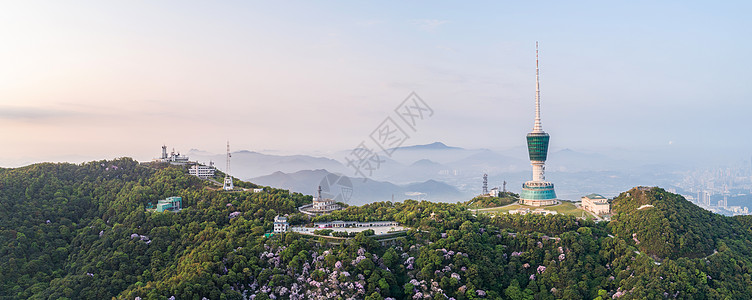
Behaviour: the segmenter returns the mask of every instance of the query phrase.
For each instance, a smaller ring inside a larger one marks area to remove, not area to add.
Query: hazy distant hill
[[[411,164],[422,159],[427,159],[444,164],[466,157],[481,151],[483,150],[471,150],[458,147],[447,146],[447,145],[441,142],[429,143],[431,144],[407,146],[398,148],[394,150],[391,158],[403,164]]]
[[[451,169],[449,167],[428,159],[422,159],[408,165],[400,165],[395,167],[387,168],[380,170],[377,179],[382,179],[391,182],[400,184],[401,183],[406,183],[431,179],[442,179],[439,175],[442,170]]]
[[[548,160],[551,162],[550,167],[547,166],[548,169],[554,170],[575,172],[582,171],[604,171],[622,169],[633,164],[628,162],[616,160],[602,154],[588,153],[580,152],[568,148],[556,151],[549,152]]]
[[[337,160],[321,157],[316,157],[305,155],[272,155],[251,151],[243,150],[232,153],[231,164],[231,172],[233,176],[240,178],[248,178],[260,176],[273,173],[278,171],[285,172],[295,172],[301,170],[324,169],[331,170],[334,172],[345,172],[349,169]],[[204,162],[213,161],[219,170],[224,170],[226,162],[226,154],[212,154],[193,149],[187,154],[191,160]]]
[[[376,169],[368,175],[370,179],[402,186],[412,183],[435,180],[454,187],[463,194],[471,196],[480,194],[483,174],[489,174],[489,187],[500,187],[503,181],[507,181],[509,190],[518,193],[522,183],[531,179],[531,169],[526,148],[522,146],[504,150],[470,149],[450,146],[438,141],[430,144],[399,147],[389,156],[382,152],[378,152],[380,163],[371,165]],[[676,181],[676,174],[671,173],[677,166],[660,166],[615,159],[606,154],[584,152],[570,149],[550,150],[546,166],[548,179],[556,184],[557,194],[564,199],[578,199],[582,196],[594,192],[610,196],[636,185],[653,184],[669,186]],[[339,151],[330,157],[318,157],[306,155],[273,155],[250,151],[239,151],[232,154],[232,174],[239,178],[254,178],[280,172],[291,174],[299,171],[324,169],[334,173],[356,176],[355,171],[346,160],[353,150]],[[206,162],[212,159],[220,170],[225,169],[225,155],[208,153],[193,149],[188,154],[192,159]],[[363,199],[382,199],[385,195],[391,200],[391,192],[384,193],[375,188],[376,197]],[[271,182],[285,185],[284,181],[275,180]],[[312,194],[312,188],[300,190]]]
[[[435,142],[430,144],[406,146],[398,148],[398,150],[403,151],[426,150],[465,150],[463,149],[464,148],[447,146],[447,145],[441,142]]]
[[[348,204],[357,205],[379,201],[391,201],[393,194],[395,202],[410,198],[415,199],[421,197],[432,201],[453,202],[461,201],[469,196],[460,192],[457,188],[442,182],[430,180],[402,185],[397,185],[389,182],[370,180],[364,181],[360,178],[352,178],[351,180],[353,187],[352,197]],[[276,172],[272,174],[249,179],[249,181],[278,188],[289,189],[296,192],[313,195],[323,178],[332,173],[326,170],[320,169],[316,170],[303,170],[292,173]],[[406,193],[421,193],[426,194],[421,196],[410,196]]]
[[[449,164],[455,168],[463,170],[476,170],[480,172],[490,173],[509,172],[519,171],[528,167],[529,162],[517,159],[494,152],[490,150],[481,150],[481,151],[453,162]]]

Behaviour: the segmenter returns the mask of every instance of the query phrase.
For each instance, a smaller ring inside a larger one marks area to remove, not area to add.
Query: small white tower
[[[229,142],[228,140],[227,145],[227,154],[226,161],[227,163],[225,173],[225,177],[224,182],[223,189],[229,191],[234,189],[232,176],[230,174],[230,160],[231,156]]]

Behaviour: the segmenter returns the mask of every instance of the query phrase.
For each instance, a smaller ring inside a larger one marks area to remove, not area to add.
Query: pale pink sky
[[[0,3],[0,166],[15,166],[37,161],[84,160],[129,156],[142,160],[157,156],[162,143],[185,152],[192,148],[221,153],[228,138],[235,149],[276,150],[286,153],[323,153],[355,147],[413,90],[437,112],[410,140],[409,145],[441,141],[454,146],[503,149],[521,145],[532,124],[534,88],[534,41],[541,40],[543,126],[552,136],[552,146],[561,148],[636,147],[643,149],[669,145],[691,149],[729,141],[728,128],[751,128],[746,116],[752,107],[749,97],[750,42],[741,37],[750,36],[751,21],[743,14],[745,2],[711,6],[703,4],[604,4],[600,2],[566,5],[555,1],[534,5],[487,2],[473,6],[440,2],[382,3],[324,2],[233,2],[213,3],[185,1],[100,2],[21,1]],[[749,151],[750,141],[733,140],[730,146]]]

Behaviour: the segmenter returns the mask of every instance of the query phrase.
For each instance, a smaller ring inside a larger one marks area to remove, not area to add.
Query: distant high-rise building
[[[710,191],[705,190],[704,192],[703,190],[703,204],[708,207],[710,207],[711,203],[711,195]]]
[[[545,181],[545,163],[547,156],[550,135],[543,131],[541,123],[540,110],[540,95],[539,78],[538,55],[538,47],[536,41],[536,112],[533,131],[527,134],[527,141],[529,156],[533,169],[533,179],[524,183],[522,189],[520,196],[520,200],[522,204],[534,206],[539,206],[556,204],[556,196],[553,183]]]

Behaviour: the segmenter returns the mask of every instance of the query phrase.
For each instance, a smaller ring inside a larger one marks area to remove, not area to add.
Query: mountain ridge
[[[311,219],[297,210],[299,206],[311,203],[313,197],[276,188],[228,192],[211,182],[188,175],[186,166],[142,164],[126,158],[75,164],[44,163],[0,171],[0,299],[170,299],[248,299],[309,299],[313,298],[412,299],[430,297],[436,299],[608,299],[653,299],[676,298],[715,299],[748,299],[752,293],[752,239],[752,218],[716,216],[661,188],[635,187],[614,199],[614,221],[600,222],[563,215],[474,214],[465,204],[408,200],[396,202],[384,201],[350,207]],[[333,236],[311,236],[290,232],[270,234],[278,215],[285,215],[293,226],[330,221],[393,221],[409,229],[383,246],[383,238],[362,233],[344,240]],[[175,212],[147,211],[148,204],[172,196],[182,197],[182,210]],[[260,187],[256,184],[236,180],[236,187]],[[441,182],[429,180],[421,184],[434,185]]]

